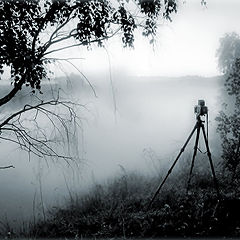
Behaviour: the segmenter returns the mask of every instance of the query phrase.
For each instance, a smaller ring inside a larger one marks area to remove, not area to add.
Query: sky
[[[120,36],[116,36],[105,43],[106,49],[92,46],[92,50],[88,50],[84,47],[65,50],[48,57],[68,58],[70,57],[83,58],[80,60],[72,60],[75,66],[87,75],[93,72],[97,72],[106,74],[110,69],[113,72],[124,72],[130,75],[139,76],[174,76],[197,75],[206,77],[220,75],[221,73],[218,68],[216,52],[219,46],[219,40],[225,33],[234,31],[240,34],[239,24],[240,18],[239,12],[240,8],[240,0],[208,0],[206,7],[201,5],[201,0],[178,0],[178,12],[172,15],[172,22],[160,19],[159,26],[154,46],[138,32],[136,32],[134,49],[125,49],[122,44]],[[68,63],[64,62],[61,67],[52,65],[50,68],[55,73],[53,77],[63,76],[72,72],[77,73],[79,72]]]
[[[160,24],[156,38],[155,46],[150,45],[147,40],[139,34],[136,35],[135,46],[134,50],[123,49],[119,37],[109,40],[106,44],[107,54],[105,49],[93,48],[92,52],[82,48],[79,53],[73,49],[70,56],[83,57],[84,59],[79,61],[75,61],[75,64],[86,73],[94,71],[104,72],[109,70],[109,63],[112,71],[122,69],[131,75],[144,76],[179,76],[190,75],[213,76],[221,74],[218,69],[217,63],[216,52],[219,45],[219,40],[225,33],[234,31],[239,33],[239,23],[240,17],[239,13],[240,5],[240,0],[208,0],[206,8],[200,4],[201,0],[188,0],[184,2],[179,0],[179,6],[177,14],[174,15],[172,22],[160,20]],[[62,68],[66,71],[77,71],[66,65]],[[61,56],[65,56],[66,52],[61,52]],[[57,70],[57,76],[63,74]]]

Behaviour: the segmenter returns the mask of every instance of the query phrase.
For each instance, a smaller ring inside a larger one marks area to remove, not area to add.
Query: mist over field
[[[54,91],[58,86],[66,90],[64,94],[71,93],[71,99],[85,105],[78,114],[82,120],[82,125],[78,132],[79,156],[82,160],[77,166],[73,164],[69,166],[60,160],[55,163],[50,161],[46,162],[33,156],[29,159],[27,154],[18,149],[12,144],[1,142],[1,165],[13,164],[15,168],[1,171],[0,179],[1,185],[1,219],[15,220],[19,225],[24,220],[41,217],[40,191],[42,191],[42,196],[45,209],[64,204],[68,197],[85,191],[93,184],[106,181],[112,176],[119,174],[123,168],[127,171],[135,171],[141,174],[156,174],[160,168],[167,169],[175,158],[183,144],[186,140],[196,121],[193,109],[199,99],[204,99],[209,109],[209,140],[214,160],[218,158],[220,146],[215,130],[216,126],[215,118],[220,108],[222,82],[221,77],[212,77],[206,78],[198,76],[174,77],[138,77],[121,74],[112,75],[112,85],[109,77],[93,74],[88,77],[96,92],[97,98],[88,83],[76,74],[71,74],[67,78],[63,77],[50,82]],[[32,98],[27,88],[14,98],[12,104],[5,107],[1,114],[6,114],[10,108],[20,108],[25,101]],[[183,154],[182,159],[191,157],[195,136]],[[50,92],[46,90],[49,86],[43,84],[43,97],[47,99]],[[7,90],[7,84],[1,84],[1,91]],[[205,149],[201,136],[199,148]]]
[[[154,239],[169,237],[222,237],[240,237],[240,63],[239,0],[199,0],[195,1],[185,0],[109,0],[105,1],[59,0],[0,0],[0,202],[0,238],[9,239],[17,238],[74,239]]]

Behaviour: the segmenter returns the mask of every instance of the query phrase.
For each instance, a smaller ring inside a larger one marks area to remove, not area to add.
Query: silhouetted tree
[[[240,40],[239,36],[235,32],[230,34],[226,34],[220,41],[220,46],[217,53],[219,58],[219,66],[224,74],[225,84],[225,89],[228,95],[227,103],[224,104],[224,109],[220,111],[219,115],[216,120],[218,121],[218,127],[217,129],[220,134],[222,140],[222,144],[223,152],[222,156],[225,161],[224,162],[225,166],[232,172],[232,179],[234,180],[239,169],[240,163]]]
[[[176,0],[117,0],[115,1],[105,0],[0,0],[0,73],[2,74],[10,68],[12,88],[8,93],[0,97],[0,107],[10,102],[19,91],[25,86],[30,87],[33,93],[37,92],[41,93],[41,84],[43,79],[48,77],[49,72],[47,66],[53,61],[69,60],[71,59],[57,59],[53,54],[61,51],[79,46],[84,46],[89,47],[93,44],[100,46],[104,46],[104,41],[116,35],[120,35],[124,47],[133,47],[134,39],[134,34],[138,28],[152,43],[156,32],[158,19],[161,18],[171,20],[171,14],[177,11],[177,7]],[[22,149],[35,154],[40,157],[46,156],[70,159],[66,156],[57,154],[51,144],[49,132],[40,130],[38,124],[37,120],[40,115],[44,116],[49,122],[58,134],[69,141],[69,125],[76,124],[77,118],[74,108],[77,105],[69,101],[64,101],[60,99],[60,95],[58,93],[53,99],[47,100],[36,96],[34,105],[27,104],[21,109],[9,115],[4,116],[0,123],[0,138],[18,144]],[[56,109],[59,105],[63,108],[65,108],[69,115],[63,115],[56,113]],[[65,133],[59,128],[59,124],[65,129]],[[29,124],[24,124],[27,116]],[[76,134],[74,129],[72,135]]]

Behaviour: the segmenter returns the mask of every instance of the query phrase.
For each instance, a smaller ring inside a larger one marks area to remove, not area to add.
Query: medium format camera
[[[198,100],[198,106],[197,104],[194,108],[194,113],[198,116],[203,116],[208,113],[208,109],[206,105],[205,107],[205,101],[203,100]]]

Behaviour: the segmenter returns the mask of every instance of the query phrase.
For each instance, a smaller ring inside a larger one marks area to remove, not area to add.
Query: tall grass
[[[184,161],[177,170],[171,174],[159,195],[150,208],[148,210],[147,206],[157,186],[166,173],[160,173],[160,177],[154,176],[146,176],[135,173],[128,173],[123,170],[119,176],[112,179],[103,184],[97,184],[85,195],[77,196],[69,201],[64,208],[55,208],[50,210],[46,221],[37,223],[31,230],[32,235],[42,237],[133,237],[152,237],[175,236],[180,237],[189,236],[193,237],[204,236],[239,236],[238,229],[239,222],[237,221],[229,227],[225,218],[230,214],[219,211],[219,203],[216,198],[216,194],[213,187],[211,175],[209,171],[204,171],[198,167],[194,173],[191,183],[190,191],[186,194],[186,186],[189,169],[189,161]],[[225,179],[221,177],[220,182],[221,187],[224,187]],[[221,175],[217,170],[218,176]]]

